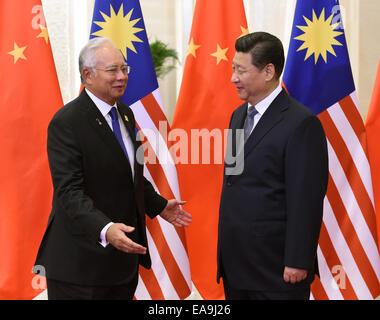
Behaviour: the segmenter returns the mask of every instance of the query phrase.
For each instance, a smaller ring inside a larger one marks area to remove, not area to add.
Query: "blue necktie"
[[[244,130],[244,141],[246,142],[249,137],[253,127],[254,123],[254,117],[258,112],[255,108],[254,106],[249,106],[248,110],[247,111],[247,115],[246,122]]]
[[[109,113],[112,119],[112,125],[113,131],[116,137],[126,156],[129,162],[128,152],[127,154],[126,148],[122,139],[122,137],[119,123],[117,113],[117,111],[115,107],[112,107]]]

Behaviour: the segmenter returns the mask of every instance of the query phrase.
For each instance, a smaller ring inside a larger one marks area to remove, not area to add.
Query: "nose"
[[[238,76],[237,76],[235,71],[233,71],[232,74],[231,78],[231,82],[234,83],[238,82],[239,80]]]
[[[117,75],[117,80],[124,80],[128,79],[128,74],[124,72],[120,69],[119,68]]]

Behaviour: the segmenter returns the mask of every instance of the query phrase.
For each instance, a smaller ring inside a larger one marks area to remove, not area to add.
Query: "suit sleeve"
[[[168,201],[155,191],[155,190],[151,183],[143,176],[143,197],[145,212],[150,218],[153,218],[160,214],[166,206]],[[128,113],[128,117],[130,118],[133,125],[133,132],[137,132],[136,124],[134,114],[130,108],[121,103],[121,105],[125,108],[125,112]],[[138,148],[141,146],[139,138],[138,140],[134,137],[138,141]]]
[[[322,125],[317,117],[312,116],[305,119],[296,129],[293,135],[289,140],[286,150],[285,171],[287,222],[284,266],[306,269],[310,269],[314,266],[323,212],[323,202],[327,187],[328,175],[328,159],[326,138]]]
[[[64,220],[68,222],[70,229],[75,232],[83,233],[94,241],[98,241],[101,230],[107,223],[112,222],[109,218],[95,207],[91,198],[84,193],[84,184],[82,158],[82,153],[71,127],[59,117],[55,117],[49,125],[48,132],[47,148],[49,164],[55,192],[54,196],[57,203],[63,209],[58,212],[64,212]]]
[[[163,211],[166,206],[168,201],[156,192],[151,183],[144,177],[144,203],[147,215],[151,218],[155,217]]]

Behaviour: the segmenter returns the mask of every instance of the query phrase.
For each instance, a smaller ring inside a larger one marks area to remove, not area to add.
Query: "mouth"
[[[112,87],[116,89],[119,90],[124,90],[126,87],[126,85],[116,85]]]

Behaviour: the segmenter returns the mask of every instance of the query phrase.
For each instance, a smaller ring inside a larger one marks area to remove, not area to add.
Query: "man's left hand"
[[[167,206],[165,208],[160,214],[161,217],[170,223],[177,227],[189,226],[188,225],[193,221],[191,220],[192,216],[191,215],[183,210],[181,206],[185,204],[187,202],[185,201],[179,201],[175,199],[170,199],[172,200],[168,200]]]
[[[298,269],[285,266],[284,271],[283,277],[285,282],[289,282],[293,284],[294,284],[303,280],[306,279],[307,275],[307,270],[302,269]]]

